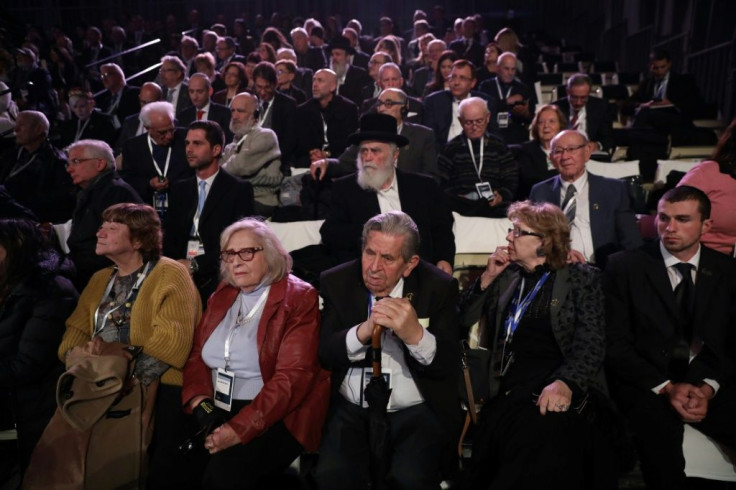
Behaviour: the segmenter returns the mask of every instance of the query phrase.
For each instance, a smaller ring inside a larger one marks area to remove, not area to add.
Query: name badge
[[[229,412],[231,410],[232,402],[232,395],[234,387],[235,374],[232,372],[219,367],[217,370],[214,396],[215,406]]]
[[[363,368],[363,379],[361,395],[362,405],[365,408],[369,406],[365,398],[364,393],[366,387],[371,380],[373,375],[372,368],[365,367],[367,368]],[[390,389],[392,388],[392,384],[391,369],[382,369],[382,375]],[[390,401],[389,406],[390,408]]]
[[[204,254],[205,252],[203,244],[200,240],[189,240],[187,247],[187,253],[186,258],[191,260],[199,256]]]
[[[509,125],[509,114],[505,112],[502,112],[497,114],[497,123],[499,128],[504,129],[508,127]]]
[[[493,197],[493,191],[491,186],[489,182],[481,182],[475,184],[478,194],[482,198],[490,201]]]

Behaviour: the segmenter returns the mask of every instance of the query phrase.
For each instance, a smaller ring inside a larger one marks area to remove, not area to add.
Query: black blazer
[[[122,89],[122,93],[121,98],[116,110],[112,113],[117,117],[121,125],[127,117],[140,112],[140,103],[138,98],[140,90],[140,87],[125,85]],[[95,100],[97,108],[106,113],[112,97],[111,91],[105,90]]]
[[[672,289],[658,242],[645,244],[640,248],[611,256],[604,276],[604,288],[606,295],[607,351],[606,367],[610,376],[621,383],[649,390],[671,378],[668,372],[672,346],[682,337],[683,320]],[[723,385],[725,379],[733,381],[734,343],[734,299],[736,295],[736,263],[732,258],[701,245],[701,257],[695,281],[694,334],[703,340],[703,348],[689,364],[684,381],[697,385],[705,378],[713,379]]]
[[[115,144],[117,133],[109,116],[97,110],[93,110],[90,116],[89,121],[79,139],[92,139],[101,140],[107,143],[111,146]],[[59,128],[59,140],[57,146],[62,149],[72,143],[76,134],[78,123],[77,117],[73,116],[70,120],[61,122]]]
[[[437,184],[432,178],[416,174],[406,173],[397,169],[396,174],[402,211],[409,215],[416,223],[421,237],[420,257],[434,264],[442,260],[454,263],[455,247],[452,216],[442,200],[442,194]],[[354,259],[360,255],[360,239],[363,226],[368,219],[380,213],[377,195],[374,191],[364,190],[358,185],[356,174],[351,174],[333,181],[330,207],[328,216],[320,230],[323,243],[335,254],[338,261]]]
[[[216,176],[208,193],[199,222],[199,235],[204,246],[205,254],[197,258],[198,270],[193,277],[205,303],[218,284],[220,242],[220,233],[228,226],[239,219],[253,214],[254,193],[251,184],[222,170]],[[165,256],[175,259],[186,259],[187,247],[198,203],[198,185],[196,176],[173,183],[169,191],[169,207],[164,223],[164,233],[163,252]]]
[[[465,59],[472,62],[476,68],[483,66],[485,50],[484,46],[481,45],[478,39],[473,39],[472,44],[468,47],[464,38],[452,41],[448,47],[448,49],[453,50],[461,59]]]
[[[188,83],[182,81],[179,91],[177,95],[177,100],[175,108],[177,117],[181,111],[192,105],[191,100],[188,93]],[[163,92],[162,101],[166,101],[167,94],[169,89],[167,87],[163,87]]]
[[[352,101],[356,106],[360,107],[363,99],[362,91],[364,87],[372,81],[366,70],[353,65],[348,65],[348,67],[344,83],[338,87],[338,94]]]
[[[297,65],[300,67],[307,68],[314,72],[315,72],[327,66],[327,58],[323,50],[318,47],[309,46],[307,52],[303,54],[299,53],[296,53],[297,59]]]
[[[121,177],[132,186],[146,203],[152,203],[153,191],[149,183],[152,178],[158,175],[153,163],[153,159],[148,147],[148,134],[144,133],[125,142],[122,149],[122,164]],[[178,180],[190,177],[195,173],[188,165],[186,158],[184,141],[186,137],[186,130],[178,127],[171,145],[172,150],[169,168],[166,176],[172,184]],[[163,165],[159,165],[163,172]]]
[[[123,121],[117,141],[113,149],[116,156],[122,152],[122,148],[126,141],[135,137],[140,123],[139,112],[128,117]]]
[[[607,102],[594,96],[590,96],[585,106],[586,114],[587,134],[590,141],[599,142],[603,147],[603,151],[609,151],[614,145],[613,138],[612,119]],[[570,121],[570,106],[568,96],[552,102],[557,105]]]
[[[666,98],[672,102],[685,116],[693,118],[703,103],[702,101],[699,90],[692,75],[688,74],[682,74],[671,71],[666,92]],[[640,102],[646,102],[653,99],[656,82],[651,76],[640,84],[636,91],[631,97],[632,100]]]
[[[229,128],[231,113],[230,109],[222,105],[210,101],[210,105],[208,115],[208,120],[216,122],[220,125],[225,135],[225,143],[226,143],[232,140],[233,136]],[[190,106],[185,109],[177,113],[177,118],[178,126],[186,129],[191,123],[197,120],[196,116],[197,110],[194,106]]]
[[[335,157],[341,155],[348,145],[347,140],[349,135],[357,131],[359,124],[357,106],[349,100],[336,94],[323,113],[318,101],[314,99],[309,100],[297,108],[297,153],[295,157],[295,167],[310,167],[309,151],[313,149],[321,149],[324,141],[322,113],[327,125],[327,133],[331,155]]]
[[[457,326],[457,281],[425,261],[420,261],[419,265],[404,280],[404,297],[409,297],[419,319],[429,319],[428,329],[437,339],[437,351],[431,364],[422,367],[404,348],[405,359],[412,376],[428,406],[442,422],[449,436],[459,427],[454,423],[460,419],[457,385],[457,377],[459,361],[459,338]],[[340,397],[338,390],[350,366],[363,366],[364,362],[351,363],[347,356],[345,336],[349,330],[366,319],[369,293],[362,280],[360,259],[338,266],[323,273],[320,280],[320,294],[324,301],[320,336],[319,357],[324,367],[332,371],[332,387],[333,397]],[[369,351],[365,360],[370,358]]]
[[[422,101],[414,97],[408,96],[408,109],[407,113],[403,118],[404,120],[414,124],[423,124],[424,109],[424,105]],[[377,109],[376,105],[377,99],[376,97],[371,97],[363,101],[361,108],[361,115],[368,113],[376,113]]]
[[[263,125],[263,127],[271,129],[276,133],[281,154],[282,165],[287,165],[291,163],[295,152],[297,141],[296,113],[297,107],[296,101],[292,97],[276,91],[271,102],[272,106],[269,110],[270,112],[270,125]]]
[[[361,51],[357,51],[353,56],[352,63],[350,63],[354,66],[359,67],[367,71],[370,59],[371,56]]]
[[[536,184],[540,182],[556,176],[558,173],[556,169],[548,169],[547,156],[538,142],[533,139],[524,143],[515,145],[509,145],[509,148],[515,156],[519,169],[519,184],[517,190],[516,200],[524,200],[528,198],[532,187]]]

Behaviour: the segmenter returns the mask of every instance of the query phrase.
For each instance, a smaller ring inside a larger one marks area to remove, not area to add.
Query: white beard
[[[237,123],[231,119],[229,126],[231,132],[238,137],[242,137],[244,135],[248,133],[255,127],[257,123],[251,119],[243,123]]]
[[[362,189],[377,191],[381,190],[384,186],[387,183],[394,177],[395,173],[393,165],[388,165],[382,168],[380,168],[373,163],[364,164],[359,155],[357,162],[358,175],[357,176],[357,182]]]

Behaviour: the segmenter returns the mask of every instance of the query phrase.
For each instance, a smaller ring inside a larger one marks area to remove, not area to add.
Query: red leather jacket
[[[264,433],[275,423],[282,420],[289,431],[306,451],[315,451],[319,444],[322,427],[329,403],[329,373],[321,368],[317,357],[320,319],[317,293],[311,286],[295,277],[290,275],[272,284],[258,327],[257,338],[260,367],[264,386],[252,402],[228,422],[244,444]],[[185,366],[182,398],[185,410],[191,412],[188,401],[199,395],[213,397],[211,370],[201,359],[201,350],[206,341],[224,317],[238,295],[239,289],[222,282],[209,300],[207,309],[195,333],[193,349]]]

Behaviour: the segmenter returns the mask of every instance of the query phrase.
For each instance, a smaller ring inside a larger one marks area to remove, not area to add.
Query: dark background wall
[[[199,10],[206,26],[220,13],[230,20],[245,14],[253,18],[259,13],[269,18],[274,11],[286,16],[314,16],[323,19],[330,15],[339,15],[343,24],[353,17],[360,19],[366,31],[376,32],[380,15],[388,15],[394,19],[400,32],[410,29],[412,12],[418,7],[429,11],[433,4],[443,4],[450,19],[477,12],[484,16],[486,29],[493,33],[505,25],[511,25],[521,32],[545,32],[552,38],[594,53],[597,59],[617,60],[622,71],[645,71],[648,52],[655,47],[665,47],[673,54],[675,69],[694,73],[707,101],[716,105],[725,119],[736,115],[736,60],[733,52],[736,41],[735,3],[731,0],[558,0],[551,1],[511,0],[484,1],[456,0],[452,2],[377,0],[253,0],[249,1],[211,0],[204,1],[150,0],[57,0],[39,1],[5,0],[0,8],[0,23],[9,33],[21,32],[25,23],[32,22],[46,29],[55,24],[71,28],[81,21],[97,26],[105,17],[120,18],[138,13],[149,19],[163,20],[172,12],[182,23],[191,7]]]

